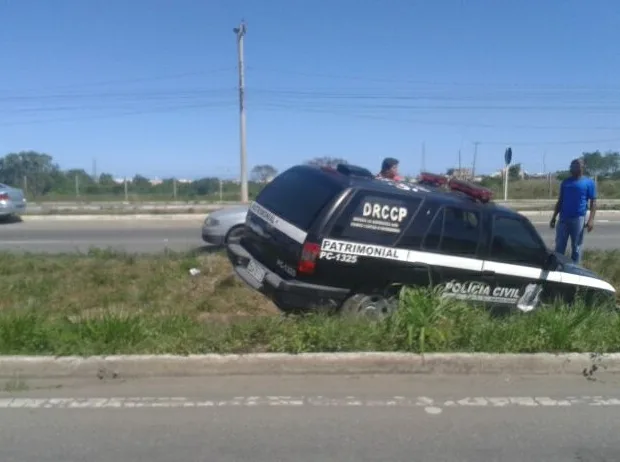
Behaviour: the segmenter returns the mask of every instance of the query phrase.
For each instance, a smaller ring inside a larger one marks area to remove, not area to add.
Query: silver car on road
[[[211,213],[206,218],[202,227],[202,238],[206,243],[218,246],[222,246],[232,242],[236,242],[241,238],[244,229],[246,216],[250,205],[237,206],[224,208]]]
[[[13,216],[19,216],[26,210],[26,199],[21,189],[11,187],[7,185],[0,183],[0,218],[7,218]]]

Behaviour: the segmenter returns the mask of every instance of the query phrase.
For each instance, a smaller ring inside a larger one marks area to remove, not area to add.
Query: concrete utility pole
[[[99,183],[99,179],[97,175],[97,163],[96,158],[93,158],[92,174],[93,180],[95,183]]]
[[[246,33],[246,24],[242,21],[239,27],[232,29],[237,38],[238,54],[239,89],[240,124],[240,171],[241,193],[241,202],[248,202],[248,185],[247,164],[246,141],[245,99],[244,88],[244,37]]]
[[[476,175],[476,165],[477,161],[478,145],[481,143],[477,141],[473,143],[474,145],[474,151],[472,169],[472,180],[475,179]]]
[[[426,159],[425,142],[422,143],[421,162],[421,173],[426,171]]]

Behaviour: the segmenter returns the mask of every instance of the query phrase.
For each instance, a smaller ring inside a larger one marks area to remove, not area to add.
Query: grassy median
[[[424,291],[407,291],[402,294],[401,309],[393,318],[384,322],[354,321],[319,315],[291,318],[282,318],[271,303],[236,280],[225,257],[219,254],[138,256],[102,251],[94,251],[86,255],[65,255],[59,256],[0,254],[0,354],[32,354],[81,355],[127,353],[206,353],[353,351],[404,351],[421,352],[444,351],[528,352],[547,351],[620,351],[620,314],[604,307],[592,311],[580,306],[569,308],[556,306],[526,315],[516,315],[501,319],[491,318],[486,312],[459,303],[442,301]],[[620,252],[588,252],[584,263],[620,287]],[[200,274],[191,276],[190,269],[200,269]]]

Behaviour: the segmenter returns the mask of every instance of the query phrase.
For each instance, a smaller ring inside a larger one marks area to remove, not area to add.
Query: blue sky
[[[479,141],[477,170],[489,172],[501,166],[504,148],[511,144],[515,159],[531,171],[553,170],[563,168],[584,150],[620,150],[620,48],[616,42],[620,23],[620,4],[615,0],[525,0],[521,1],[469,0],[0,0],[0,154],[29,149],[50,153],[63,168],[91,168],[96,157],[98,170],[124,175],[195,177],[210,175],[237,176],[239,167],[239,139],[235,37],[232,30],[243,17],[246,21],[247,148],[249,165],[272,164],[280,170],[316,156],[339,156],[377,171],[383,156],[399,157],[403,172],[419,173],[424,142],[426,170],[441,171],[456,165],[461,148],[463,167],[472,163],[474,141]]]

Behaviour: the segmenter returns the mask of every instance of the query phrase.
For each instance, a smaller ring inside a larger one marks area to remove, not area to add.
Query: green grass
[[[510,200],[547,199],[557,199],[559,191],[560,181],[554,180],[550,183],[547,179],[528,179],[526,180],[511,180],[509,184],[509,192],[508,196]],[[597,182],[597,191],[599,199],[620,199],[620,181],[616,180],[602,180]],[[495,199],[503,199],[503,182],[499,179],[485,179],[483,184],[493,190]]]
[[[153,315],[171,312],[205,318],[273,314],[277,311],[264,297],[247,288],[234,277],[230,264],[223,254],[187,254],[168,252],[156,255],[140,255],[103,250],[92,250],[86,254],[42,255],[32,254],[0,253],[0,314],[30,310],[47,315],[82,316],[95,316],[101,313],[117,313]],[[188,271],[197,267],[202,273],[198,276],[191,276]]]
[[[200,322],[191,314],[170,312],[156,314],[106,312],[96,317],[77,317],[59,316],[30,309],[19,312],[6,313],[0,316],[0,354],[23,354],[74,355],[160,353],[187,354],[193,353],[308,352],[399,351],[422,353],[437,352],[607,352],[620,351],[620,314],[610,310],[588,310],[582,307],[573,308],[551,307],[532,314],[492,319],[486,312],[462,304],[442,302],[424,292],[411,290],[404,293],[402,308],[391,318],[383,322],[356,321],[322,315],[310,315],[300,318],[265,317],[241,319],[231,323],[213,322]]]
[[[391,318],[381,322],[353,320],[318,314],[283,318],[266,299],[245,287],[233,277],[230,266],[223,255],[179,255],[141,256],[100,251],[94,251],[86,255],[64,255],[60,256],[0,254],[0,354],[37,354],[70,355],[160,353],[335,352],[355,351],[460,352],[604,352],[620,351],[620,313],[608,307],[587,308],[578,304],[573,307],[550,306],[533,313],[496,318],[479,308],[439,298],[425,290],[407,290],[402,293],[400,310]],[[620,280],[620,252],[588,252],[586,256],[586,265],[599,272],[618,287]],[[189,275],[190,268],[201,269],[199,276]]]

